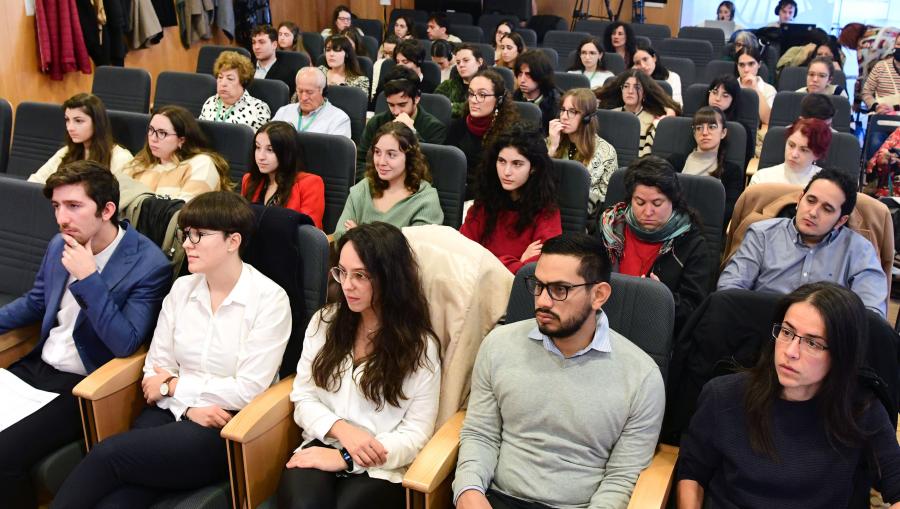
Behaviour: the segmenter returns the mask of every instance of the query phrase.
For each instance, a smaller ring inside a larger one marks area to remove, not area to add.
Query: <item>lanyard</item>
[[[236,104],[228,108],[223,111],[224,105],[220,97],[216,97],[216,109],[215,120],[221,122],[227,121],[229,117],[230,118],[234,111]]]
[[[299,111],[299,105],[298,107],[298,120],[296,126],[297,132],[305,132],[311,125],[314,121],[316,117],[321,109],[321,107],[311,114],[309,115],[309,119],[307,123],[303,125],[302,111]]]

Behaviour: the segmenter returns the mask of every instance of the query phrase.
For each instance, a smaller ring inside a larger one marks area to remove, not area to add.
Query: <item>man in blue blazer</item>
[[[171,269],[166,257],[157,246],[127,223],[117,220],[119,193],[118,182],[108,169],[93,161],[77,161],[64,166],[47,180],[43,193],[52,203],[61,233],[50,241],[32,290],[0,309],[0,333],[41,321],[41,334],[36,348],[9,368],[10,372],[32,387],[60,394],[39,410],[0,432],[0,505],[7,507],[36,507],[35,497],[28,481],[28,472],[35,463],[48,454],[82,437],[80,414],[72,390],[84,377],[115,357],[128,356],[152,336],[162,301],[171,284]]]

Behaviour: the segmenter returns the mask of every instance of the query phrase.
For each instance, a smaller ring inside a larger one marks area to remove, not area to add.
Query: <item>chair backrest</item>
[[[666,56],[686,58],[693,61],[698,71],[704,70],[709,62],[713,60],[713,45],[708,41],[685,39],[666,38],[654,44],[654,48],[656,48],[660,55]]]
[[[378,44],[382,43],[384,32],[384,27],[382,21],[377,19],[370,19],[358,18],[353,20],[353,25],[362,30],[365,35],[375,38]]]
[[[365,35],[361,37],[361,42],[365,47],[368,54],[368,58],[373,60],[377,59],[378,51],[380,44],[379,40],[373,36]],[[370,77],[371,80],[371,74]]]
[[[635,115],[627,112],[599,109],[596,114],[599,122],[599,136],[612,145],[616,150],[619,167],[625,167],[634,159],[638,157],[640,138],[640,122]]]
[[[114,66],[98,66],[95,70],[91,93],[101,99],[108,110],[129,111],[139,113],[145,113],[149,111],[150,99],[151,79],[150,75],[146,70],[138,68],[129,68]]]
[[[514,16],[519,20],[528,20],[533,17],[532,6],[531,2],[524,2],[520,0],[484,0],[483,5],[483,12],[491,12],[506,13]]]
[[[16,110],[14,130],[12,136],[12,144],[6,171],[10,175],[27,177],[43,165],[64,144],[65,130],[64,112],[60,105],[25,101],[19,104]]]
[[[474,21],[472,15],[467,12],[446,12],[447,19],[451,25],[454,29],[458,25],[465,25],[470,26],[474,25]]]
[[[893,115],[869,115],[866,130],[863,151],[863,161],[869,161],[874,155],[884,142],[900,125],[900,119]]]
[[[682,90],[687,87],[696,82],[696,67],[693,61],[686,58],[667,56],[660,56],[659,59],[667,69],[674,72],[679,75],[681,82]]]
[[[108,113],[111,128],[115,141],[127,149],[133,154],[137,154],[146,144],[148,135],[147,133],[150,120],[150,115],[146,113],[138,113],[123,111],[109,110]]]
[[[509,68],[497,66],[496,65],[491,68],[495,71],[502,77],[507,88],[507,90],[515,90],[516,88],[515,76],[513,70],[509,69]]]
[[[488,67],[495,65],[495,52],[493,47],[491,44],[483,43],[468,43],[477,47],[478,47],[483,57],[485,66]]]
[[[278,50],[276,53],[276,59],[282,60],[288,64],[290,68],[299,70],[301,68],[310,66],[311,64],[310,56],[306,53],[294,51],[288,51]]]
[[[546,55],[552,66],[554,70],[560,70],[559,56],[559,52],[555,49],[550,47],[537,47],[536,49]]]
[[[860,174],[860,155],[861,149],[858,141],[855,136],[851,134],[838,132],[832,134],[832,140],[825,158],[819,165],[824,168],[833,168],[845,172],[853,181],[858,181]],[[786,139],[786,127],[770,127],[766,134],[760,155],[759,168],[762,169],[784,163],[784,150]]]
[[[688,39],[705,40],[711,43],[713,47],[713,54],[716,59],[722,56],[725,45],[725,40],[724,31],[720,28],[706,27],[684,26],[679,30],[678,39]]]
[[[209,74],[175,72],[171,71],[162,71],[157,78],[153,107],[157,108],[164,105],[177,105],[186,108],[195,117],[199,117],[204,103],[208,98],[216,94],[216,79]]]
[[[637,47],[643,46],[647,46],[652,47],[653,45],[651,39],[648,37],[640,35],[636,35],[635,38]]]
[[[666,158],[673,154],[689,154],[695,146],[692,128],[692,119],[685,117],[664,117],[657,126],[654,142],[651,151],[654,155]],[[731,162],[743,169],[745,168],[746,129],[738,122],[731,121],[726,123],[727,131],[727,144],[726,161]],[[676,172],[681,170],[677,167]]]
[[[323,218],[323,229],[327,234],[334,231],[338,219],[346,203],[350,188],[355,183],[356,161],[356,148],[353,142],[343,136],[304,132],[298,134],[298,140],[304,152],[307,170],[323,179],[325,187],[325,208]]]
[[[22,295],[32,288],[35,276],[41,265],[48,243],[59,230],[50,202],[42,194],[43,185],[6,177],[0,177],[0,251],[15,254],[0,257],[0,297],[3,305]]]
[[[394,23],[399,16],[404,15],[411,17],[417,26],[422,26],[426,25],[429,16],[427,11],[423,10],[411,9],[401,8],[403,9],[392,9],[389,19],[389,27],[393,27]]]
[[[290,102],[290,92],[288,87],[283,81],[272,79],[254,79],[248,87],[247,92],[252,96],[263,101],[268,105],[273,116],[278,109]]]
[[[425,59],[420,66],[423,76],[423,82],[422,86],[426,88],[424,84],[436,84],[434,85],[430,85],[436,87],[441,81],[441,69],[437,64],[429,59]],[[433,93],[434,89],[427,90],[428,93]]]
[[[446,96],[439,94],[432,94],[422,93],[420,97],[420,101],[419,105],[423,110],[436,117],[442,123],[448,127],[451,120],[452,104]],[[386,99],[382,91],[376,99],[374,112],[377,114],[388,110]]]
[[[497,26],[501,21],[508,20],[512,21],[514,26],[518,26],[520,21],[518,17],[511,14],[490,13],[486,13],[481,15],[478,20],[478,25],[482,30],[487,42],[492,43],[495,31]]]
[[[417,40],[422,47],[424,48],[426,56],[430,56],[431,52],[432,41],[428,39],[419,38]]]
[[[328,100],[347,114],[351,122],[351,138],[355,143],[359,143],[365,126],[368,103],[368,97],[367,93],[358,87],[344,86],[328,86]]]
[[[781,91],[776,94],[771,112],[769,126],[786,126],[791,124],[799,117],[802,99],[808,94],[792,91]],[[851,108],[848,99],[839,95],[827,95],[836,109],[831,126],[836,130],[849,133],[853,132],[850,125],[851,115]]]
[[[197,60],[196,73],[211,75],[213,71],[214,65],[216,60],[221,53],[225,51],[234,51],[252,59],[250,52],[245,48],[238,46],[205,45],[200,47]]]
[[[13,119],[13,112],[11,104],[5,99],[0,98],[0,173],[6,172],[8,162],[10,155],[10,144],[13,127],[12,123]]]
[[[610,279],[612,290],[610,297],[602,308],[607,317],[611,329],[622,335],[646,352],[659,366],[664,379],[666,379],[673,338],[674,318],[674,300],[670,291],[665,285],[649,278],[641,278],[613,273]],[[534,275],[536,261],[522,266],[516,274],[510,294],[506,315],[507,323],[534,318],[534,298],[526,288],[525,278]]]
[[[586,228],[590,183],[590,175],[585,167],[577,161],[553,159],[553,164],[559,179],[557,194],[563,232],[573,233],[577,232],[584,233]]]
[[[523,101],[515,101],[519,116],[523,122],[528,122],[534,124],[534,126],[539,127],[542,125],[542,113],[539,107],[535,104]]]
[[[571,73],[560,71],[556,71],[554,74],[554,81],[557,87],[564,92],[576,88],[590,88],[590,80],[585,74]]]
[[[579,45],[582,40],[591,36],[586,32],[572,32],[556,30],[551,30],[545,33],[542,45],[543,47],[552,48],[562,55],[567,55],[572,51],[577,50]]]
[[[228,162],[232,181],[239,188],[243,175],[249,170],[250,162],[253,152],[255,132],[247,125],[211,121],[199,120],[198,123],[211,144],[211,148],[219,154]]]
[[[463,42],[480,43],[484,41],[484,35],[482,30],[480,27],[471,25],[458,25],[454,24],[451,25],[453,34],[460,38]]]
[[[806,86],[806,78],[808,67],[802,66],[789,66],[782,69],[778,78],[777,89],[779,91],[795,91]]]
[[[635,36],[640,36],[647,37],[650,41],[652,46],[656,47],[659,42],[665,39],[672,37],[671,30],[668,25],[641,23],[632,23],[631,27],[634,32]]]
[[[614,74],[617,75],[625,70],[625,62],[622,56],[613,52],[605,52],[602,61],[605,68]]]
[[[467,164],[465,155],[459,148],[452,146],[420,143],[421,150],[427,159],[431,174],[433,187],[437,190],[444,215],[443,225],[458,229],[462,223],[463,203],[465,199],[467,170]]]
[[[301,35],[304,47],[310,55],[311,59],[315,60],[324,53],[324,41],[320,33],[316,32],[302,32]]]
[[[591,34],[596,37],[602,38],[605,34],[605,30],[611,23],[611,21],[603,20],[578,20],[573,27],[576,32],[585,32]]]
[[[665,92],[670,98],[673,96],[673,92],[671,84],[664,80],[654,80]]]
[[[702,82],[707,84],[712,82],[715,79],[722,75],[726,75],[735,76],[735,64],[733,61],[719,60],[710,60],[707,64],[702,76]]]
[[[535,48],[538,46],[537,39],[537,35],[535,31],[527,28],[516,28],[515,32],[519,34],[522,38],[526,48]],[[492,31],[490,35],[488,32],[484,32],[486,40],[491,37],[493,32]]]

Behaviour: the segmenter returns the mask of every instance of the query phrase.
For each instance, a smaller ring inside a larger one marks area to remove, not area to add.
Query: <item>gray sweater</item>
[[[459,458],[453,488],[455,501],[465,487],[491,488],[518,498],[561,508],[625,508],[639,474],[651,461],[659,435],[665,404],[664,385],[658,367],[648,355],[621,335],[610,330],[611,353],[590,350],[582,355],[566,359],[545,349],[542,342],[527,337],[536,324],[533,319],[498,327],[488,335],[481,346],[474,367],[468,410],[460,438]]]

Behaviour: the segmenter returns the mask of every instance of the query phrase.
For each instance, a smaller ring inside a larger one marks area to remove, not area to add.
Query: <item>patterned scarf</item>
[[[604,241],[615,264],[620,262],[624,252],[624,229],[626,224],[638,238],[643,241],[652,243],[661,242],[659,256],[663,255],[671,251],[675,239],[690,230],[691,226],[690,216],[683,212],[675,211],[666,223],[658,229],[653,231],[644,230],[634,216],[630,205],[625,202],[620,202],[604,212],[601,217],[601,229]]]

